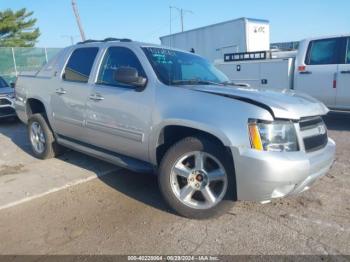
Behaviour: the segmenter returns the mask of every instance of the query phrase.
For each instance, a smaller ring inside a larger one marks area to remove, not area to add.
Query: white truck
[[[241,52],[253,52],[263,50],[268,50],[270,47],[270,26],[268,20],[241,17],[237,19],[227,21],[199,28],[160,37],[161,42],[163,46],[173,47],[195,53],[206,58],[211,62],[213,62],[217,59],[222,57],[224,53]]]
[[[292,89],[309,94],[326,104],[330,109],[339,110],[350,110],[350,35],[340,35],[327,37],[310,38],[300,41],[298,51],[290,52],[278,52],[268,51],[244,53],[232,53],[224,55],[224,60],[217,60],[215,64],[222,71],[234,82],[242,82],[247,83],[254,88]]]

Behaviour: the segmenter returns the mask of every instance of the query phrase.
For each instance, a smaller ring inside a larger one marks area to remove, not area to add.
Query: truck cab
[[[294,89],[309,94],[323,102],[331,109],[346,110],[350,110],[350,92],[349,88],[350,80],[350,35],[340,36],[306,39],[301,41],[295,63],[294,85]]]

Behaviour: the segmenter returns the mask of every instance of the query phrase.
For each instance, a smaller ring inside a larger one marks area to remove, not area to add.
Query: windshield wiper
[[[246,83],[238,83],[227,81],[223,82],[221,82],[222,85],[229,86],[235,86],[246,87],[250,87],[250,85]]]
[[[173,80],[172,79],[171,84],[175,84],[192,85],[217,85],[222,86],[225,84],[212,81],[203,80],[197,79],[191,79],[187,80]]]

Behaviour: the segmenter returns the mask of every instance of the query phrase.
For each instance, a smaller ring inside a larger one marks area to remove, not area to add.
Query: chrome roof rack
[[[131,39],[123,38],[118,38],[108,37],[110,38],[106,38],[102,40],[96,40],[90,39],[76,43],[79,44],[93,43],[100,42],[109,42],[113,41],[126,42],[132,42],[132,40]]]
[[[79,44],[93,43],[96,42],[102,42],[98,40],[89,39],[87,40],[76,43]]]
[[[132,41],[131,39],[123,38],[115,38],[109,37],[111,38],[106,38],[102,41],[105,42],[113,41],[128,42],[132,42]]]

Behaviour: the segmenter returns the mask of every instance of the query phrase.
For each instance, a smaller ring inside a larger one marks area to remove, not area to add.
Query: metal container
[[[264,51],[269,50],[270,49],[270,34],[269,21],[265,20],[245,18],[240,18],[238,19],[232,20],[200,28],[161,37],[160,38],[162,45],[194,52],[208,59],[213,62],[217,59],[222,59],[224,54],[229,53]]]

